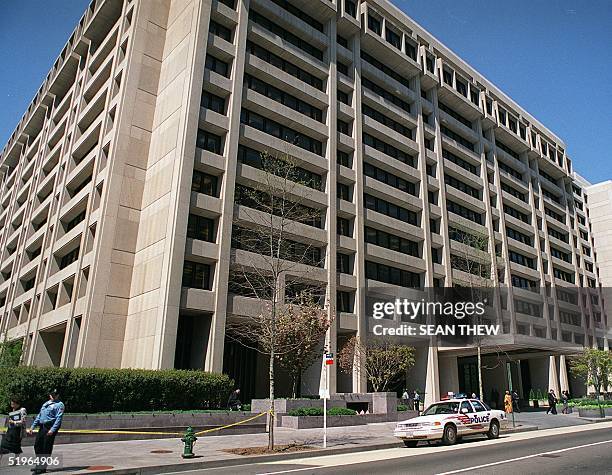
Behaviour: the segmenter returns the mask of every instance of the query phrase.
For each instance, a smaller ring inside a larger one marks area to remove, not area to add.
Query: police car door
[[[469,401],[466,400],[461,402],[459,410],[459,417],[458,432],[460,435],[464,435],[472,433],[475,431],[472,427],[472,422],[471,420],[474,416],[474,410],[472,406]]]

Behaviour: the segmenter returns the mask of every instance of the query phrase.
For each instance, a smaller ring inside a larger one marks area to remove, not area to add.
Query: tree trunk
[[[270,451],[274,450],[274,426],[275,422],[274,403],[274,393],[275,389],[274,384],[274,352],[272,348],[269,361],[269,390],[270,406],[268,418],[269,422],[269,435],[268,448]]]

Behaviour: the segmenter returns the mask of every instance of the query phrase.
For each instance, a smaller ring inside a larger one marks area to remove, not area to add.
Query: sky
[[[510,1],[466,0],[459,2],[447,0],[393,0],[395,4],[502,90],[564,141],[575,170],[593,183],[612,179],[612,25],[612,0],[514,0]],[[0,107],[0,147],[6,142],[90,1],[82,0],[0,0]]]

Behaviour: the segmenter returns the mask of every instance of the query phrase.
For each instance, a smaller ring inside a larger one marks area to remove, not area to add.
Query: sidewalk
[[[254,457],[234,455],[222,449],[267,446],[268,434],[242,434],[222,436],[203,436],[198,439],[194,451],[198,458],[185,460],[181,458],[183,445],[180,439],[166,439],[56,445],[53,455],[61,455],[64,468],[55,473],[93,473],[111,469],[117,473],[162,473],[166,471],[177,471],[188,467],[201,468],[203,463],[208,466],[250,463]],[[322,428],[297,430],[285,428],[276,428],[276,444],[298,444],[311,446],[321,454],[398,447],[403,445],[392,435],[395,422],[356,426],[328,428],[328,450],[322,451]],[[0,474],[30,473],[28,468],[7,467],[6,457],[0,468]],[[264,457],[284,458],[289,457],[297,458],[306,456],[307,452],[302,451]],[[23,456],[34,456],[32,447],[25,447]],[[526,430],[538,428],[524,423],[521,429]]]

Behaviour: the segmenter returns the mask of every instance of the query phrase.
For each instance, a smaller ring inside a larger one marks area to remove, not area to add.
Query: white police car
[[[398,422],[393,435],[403,440],[406,446],[413,447],[421,440],[440,440],[447,445],[455,444],[459,438],[466,435],[481,434],[486,434],[488,438],[493,439],[499,437],[500,429],[508,427],[508,420],[505,412],[500,410],[492,410],[484,403],[476,399],[450,399],[432,404],[418,417]]]

